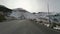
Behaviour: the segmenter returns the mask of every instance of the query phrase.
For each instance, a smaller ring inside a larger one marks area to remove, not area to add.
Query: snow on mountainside
[[[27,20],[28,19],[36,19],[36,15],[33,14],[29,12],[28,12],[24,13],[24,14]]]
[[[14,17],[17,19],[32,19],[36,18],[35,15],[34,15],[31,13],[23,9],[19,8],[13,10],[11,15],[9,16]]]
[[[51,15],[53,13],[49,12],[50,13],[48,14],[48,12],[40,12],[35,14],[37,17],[38,18],[44,18],[48,19],[49,17],[46,16],[48,15]]]
[[[43,17],[41,18],[47,17],[45,16],[49,14],[46,12],[41,12],[34,14],[39,18],[40,18]]]
[[[13,9],[12,13],[11,13],[10,17],[18,19],[38,19],[36,18],[41,19],[41,18],[45,19],[49,19],[48,15],[53,15],[57,14],[54,12],[49,12],[50,13],[48,14],[48,12],[40,12],[34,14],[27,11],[21,8],[16,8],[18,9]]]

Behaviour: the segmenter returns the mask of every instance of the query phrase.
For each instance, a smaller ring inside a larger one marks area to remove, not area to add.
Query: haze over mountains
[[[9,19],[34,19],[39,18],[37,19],[42,18],[48,19],[50,18],[46,16],[51,15],[56,15],[56,12],[48,12],[50,13],[46,12],[41,12],[35,13],[31,13],[26,10],[22,8],[10,9],[6,7],[1,5],[0,8],[0,13],[3,13],[3,15],[7,16],[4,18]],[[59,14],[58,11],[57,14]],[[57,18],[57,17],[56,16],[56,18]]]

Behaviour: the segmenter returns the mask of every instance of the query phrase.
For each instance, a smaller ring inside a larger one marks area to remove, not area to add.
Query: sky
[[[47,4],[49,4],[49,11],[52,12],[60,12],[60,0],[0,0],[0,5],[4,5],[9,8],[12,9],[18,8],[22,8],[30,12],[47,12],[48,10],[47,11],[48,7],[47,9]]]

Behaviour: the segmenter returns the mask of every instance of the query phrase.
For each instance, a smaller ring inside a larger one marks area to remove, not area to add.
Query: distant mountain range
[[[55,15],[57,13],[53,12],[48,12],[50,13],[46,12],[40,12],[33,14],[35,13],[31,13],[21,8],[16,8],[15,10],[14,8],[10,16],[16,17],[17,18],[21,18],[23,14],[24,17],[29,19],[30,17],[30,19],[39,18],[44,18],[48,19],[49,18],[48,15]]]
[[[11,9],[8,8],[4,6],[0,5],[0,14],[2,11],[3,14],[9,16],[5,18],[10,19],[31,19],[42,18],[49,19],[49,18],[53,21],[57,20],[56,21],[56,22],[59,21],[60,21],[60,13],[52,12],[47,13],[49,12],[41,12],[35,13],[31,13],[26,10],[21,8]]]
[[[18,19],[24,19],[22,18],[29,19],[34,19],[35,17],[35,15],[21,8],[16,8],[18,9],[14,9],[12,12],[10,16],[15,17]]]

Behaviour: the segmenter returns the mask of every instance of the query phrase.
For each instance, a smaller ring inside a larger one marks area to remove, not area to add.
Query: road
[[[50,29],[44,26],[40,25],[38,26],[31,21],[27,20],[14,20],[12,21],[0,23],[0,34],[60,34],[60,32],[57,32]]]

